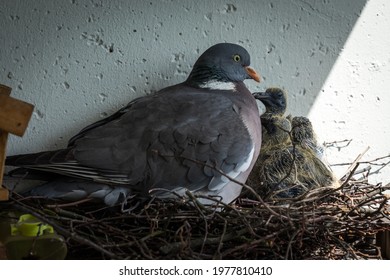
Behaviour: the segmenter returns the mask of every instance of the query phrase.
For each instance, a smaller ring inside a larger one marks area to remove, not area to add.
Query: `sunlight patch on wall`
[[[368,1],[336,62],[333,67],[308,115],[312,121],[318,135],[320,142],[329,142],[346,140],[352,140],[350,143],[346,141],[325,149],[330,164],[350,163],[369,146],[370,148],[363,157],[361,161],[368,161],[390,155],[390,51],[390,37],[384,34],[390,33],[390,3],[386,0]],[[381,182],[386,183],[390,182],[390,164],[380,170],[379,174],[368,176],[371,183]],[[337,175],[343,174],[349,165],[333,166],[333,168]],[[389,162],[389,157],[376,162],[379,164]],[[373,167],[370,172],[374,172],[383,166],[379,165]],[[365,165],[361,165],[358,169],[362,169]]]

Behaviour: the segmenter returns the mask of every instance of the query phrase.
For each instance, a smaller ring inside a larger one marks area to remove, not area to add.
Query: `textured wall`
[[[339,140],[352,140],[346,148],[328,148],[329,161],[335,163],[351,162],[368,147],[370,148],[361,160],[367,161],[390,155],[390,42],[390,14],[390,2],[386,0],[376,0],[368,2],[356,24],[325,83],[309,114],[321,139],[328,141]],[[381,169],[381,174],[369,177],[372,182],[390,182],[390,165],[382,169],[382,166],[373,166],[370,172],[372,174]],[[348,166],[341,166],[333,169],[339,174],[343,174]],[[390,162],[390,157],[376,162],[380,164]],[[365,169],[366,165],[362,164],[357,170]],[[342,147],[348,142],[337,145]]]
[[[36,109],[26,135],[21,139],[11,137],[8,149],[9,154],[29,152],[64,147],[69,137],[91,122],[108,115],[135,97],[149,93],[184,80],[199,54],[211,45],[224,41],[238,43],[246,47],[252,56],[252,66],[262,74],[264,81],[258,85],[251,81],[246,82],[252,90],[261,90],[273,85],[288,89],[290,110],[294,114],[308,115],[326,81],[326,91],[340,93],[352,84],[357,87],[367,84],[365,78],[359,79],[347,75],[354,66],[365,68],[367,63],[359,64],[363,57],[347,60],[355,63],[337,72],[337,89],[333,88],[328,76],[366,3],[365,0],[340,1],[336,0],[312,1],[297,0],[289,1],[192,1],[188,0],[136,1],[116,0],[112,1],[62,0],[43,1],[0,0],[0,82],[14,88],[13,95],[36,105]],[[342,130],[338,122],[344,122],[346,127],[351,119],[348,112],[334,123],[335,106],[325,109],[321,115],[312,114],[317,123],[337,127],[331,130],[333,134],[322,134],[324,127],[320,127],[320,136],[325,136],[325,140],[339,140]],[[338,98],[334,93],[332,103],[343,102],[348,108],[350,100],[345,96]],[[368,64],[372,60],[381,67],[383,53],[379,52],[377,58],[365,57]],[[366,29],[377,28],[382,22],[379,15],[378,20],[366,25]],[[378,12],[383,17],[390,4],[386,4],[384,9],[378,6]],[[347,91],[356,99],[361,98],[360,93]],[[365,102],[385,105],[374,98]],[[378,87],[384,91],[387,81]],[[369,78],[376,71],[368,72]],[[320,96],[323,103],[329,102]],[[374,140],[367,145],[376,145]],[[372,44],[380,43],[372,40]],[[387,2],[378,0],[373,2]]]

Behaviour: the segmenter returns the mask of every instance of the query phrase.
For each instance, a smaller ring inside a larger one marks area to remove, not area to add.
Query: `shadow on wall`
[[[68,139],[86,125],[110,114],[133,98],[185,80],[199,54],[213,44],[224,41],[242,44],[251,54],[253,67],[262,74],[264,81],[258,85],[248,81],[248,86],[254,91],[276,86],[286,89],[289,94],[289,111],[295,114],[307,115],[326,78],[365,4],[366,0],[283,1],[279,0],[257,1],[197,1],[187,0],[157,1],[128,1],[122,0],[110,1],[78,0],[28,1],[17,0],[0,2],[0,45],[0,82],[12,86],[14,96],[36,105],[36,110],[24,139],[11,138],[8,153],[13,154],[64,147]]]
[[[311,1],[296,0],[292,1],[271,1],[266,9],[259,18],[255,19],[258,36],[264,44],[261,52],[251,52],[256,54],[255,58],[261,67],[265,80],[263,87],[279,86],[285,89],[289,97],[289,111],[298,115],[307,115],[322,87],[352,30],[366,3],[366,0],[354,1]],[[265,17],[266,24],[262,23]]]

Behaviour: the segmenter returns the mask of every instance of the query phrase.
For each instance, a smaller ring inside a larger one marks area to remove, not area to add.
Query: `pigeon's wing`
[[[248,132],[237,111],[233,102],[223,94],[205,94],[200,90],[182,86],[178,89],[174,88],[159,94],[142,99],[132,105],[130,109],[118,119],[93,129],[75,142],[75,158],[79,164],[103,171],[109,171],[127,175],[130,184],[135,184],[142,181],[149,188],[158,188],[170,190],[186,186],[190,189],[197,189],[206,186],[210,189],[222,187],[228,180],[217,171],[218,170],[234,178],[240,173],[248,168],[253,156],[253,144]]]
[[[168,88],[157,94],[141,98],[110,117],[83,130],[69,142],[73,145],[67,149],[58,152],[54,160],[50,154],[40,157],[48,159],[46,164],[41,159],[38,169],[107,183],[137,185],[146,191],[163,190],[171,191],[185,188],[193,191],[205,188],[216,192],[226,185],[229,179],[221,173],[235,178],[250,167],[255,149],[247,128],[240,115],[240,109],[225,93],[206,93],[201,90],[181,85]],[[34,164],[24,164],[21,158],[18,165],[34,169]]]
[[[132,105],[138,102],[138,100],[143,98],[144,97],[140,97],[133,100],[124,107],[119,110],[113,114],[103,119],[89,125],[84,128],[78,133],[71,138],[68,142],[68,147],[70,147],[74,145],[75,141],[81,138],[87,133],[92,130],[105,124],[120,118],[122,115],[129,111]]]

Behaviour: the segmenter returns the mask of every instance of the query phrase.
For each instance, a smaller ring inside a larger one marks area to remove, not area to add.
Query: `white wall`
[[[327,153],[330,162],[335,163],[351,162],[368,147],[370,148],[360,161],[369,161],[381,157],[390,155],[390,35],[390,2],[386,0],[372,0],[368,2],[324,84],[315,102],[310,111],[309,116],[313,122],[319,137],[325,141],[343,140],[347,139],[352,141],[347,147],[339,149],[335,148],[328,148]],[[381,173],[368,176],[372,183],[381,182],[390,183],[390,166],[386,166]],[[347,166],[334,167],[335,172],[340,175],[345,173]],[[390,163],[390,157],[374,163],[380,164]],[[375,173],[382,165],[373,166],[370,173]],[[365,169],[368,165],[362,164],[357,170]]]
[[[170,0],[130,1],[122,0],[106,1],[68,0],[35,1],[19,0],[0,0],[0,83],[12,86],[14,96],[36,105],[36,109],[24,138],[10,137],[8,153],[13,154],[60,148],[65,146],[68,138],[87,124],[111,113],[135,97],[183,81],[200,53],[213,44],[224,41],[238,43],[246,47],[252,56],[252,66],[262,74],[264,81],[258,85],[250,81],[246,84],[253,90],[262,90],[270,86],[280,86],[289,92],[290,113],[311,116],[322,140],[330,141],[353,137],[360,146],[357,150],[337,153],[329,162],[342,162],[353,158],[362,146],[370,145],[373,153],[366,156],[389,154],[389,148],[385,144],[383,131],[388,131],[389,125],[383,120],[386,116],[384,108],[390,104],[386,91],[390,82],[383,77],[389,73],[389,43],[384,31],[389,29],[389,5],[386,0],[373,0],[367,3],[368,11],[360,15],[366,4],[365,0],[284,1],[280,0],[252,1],[210,1]],[[362,118],[352,117],[352,112],[361,112]],[[355,31],[354,26],[359,17],[358,25],[360,32]],[[371,137],[379,132],[382,137]],[[341,52],[347,39],[345,50]]]

